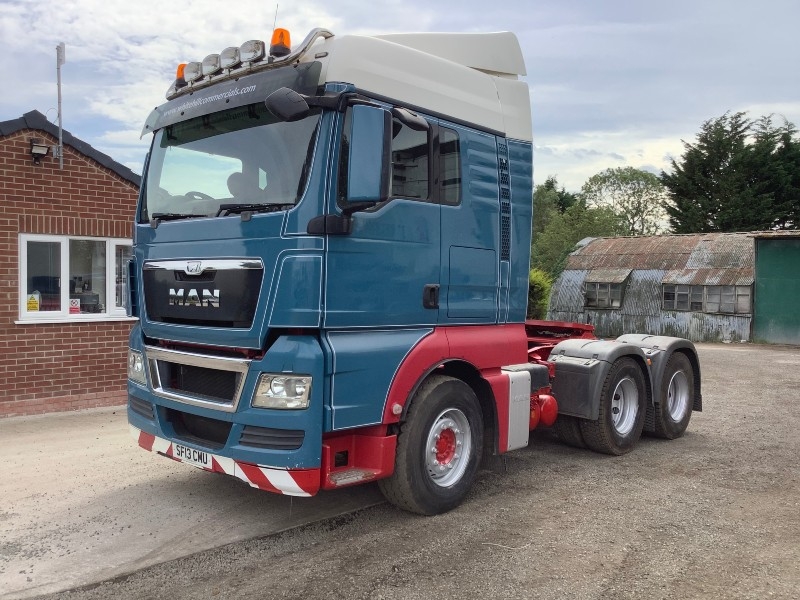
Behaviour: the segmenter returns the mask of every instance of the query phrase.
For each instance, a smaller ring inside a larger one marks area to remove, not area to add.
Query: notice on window
[[[72,314],[79,314],[80,312],[80,299],[70,299],[69,302],[69,313]]]
[[[37,291],[33,293],[28,295],[27,300],[27,312],[38,312],[40,309],[40,295]]]

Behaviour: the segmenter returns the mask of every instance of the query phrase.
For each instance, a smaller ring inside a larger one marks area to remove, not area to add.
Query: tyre
[[[644,375],[638,363],[632,358],[624,357],[617,360],[612,366],[603,385],[599,405],[599,415],[596,421],[580,420],[580,426],[584,441],[589,448],[600,453],[619,455],[626,453],[632,449],[640,437],[643,429],[647,400],[647,396]]]
[[[661,383],[661,395],[653,409],[654,417],[653,432],[655,436],[667,439],[675,439],[682,436],[688,426],[691,417],[694,395],[694,373],[691,363],[685,354],[676,352],[668,360]]]
[[[582,449],[586,447],[581,430],[579,419],[568,415],[559,415],[552,427],[553,430],[561,441],[570,446]]]
[[[389,502],[408,511],[425,515],[434,515],[453,509],[461,503],[469,491],[476,476],[482,451],[484,430],[481,409],[474,391],[463,381],[447,376],[433,375],[422,384],[413,398],[398,434],[394,474],[388,478],[379,481],[379,487]]]

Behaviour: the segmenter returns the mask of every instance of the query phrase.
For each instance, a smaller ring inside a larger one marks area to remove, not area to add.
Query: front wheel
[[[661,397],[653,408],[654,414],[654,435],[667,439],[675,439],[683,435],[688,426],[693,406],[694,392],[694,373],[690,361],[684,353],[674,353],[667,362],[661,384]]]
[[[612,366],[603,385],[599,405],[599,413],[597,421],[581,420],[580,424],[584,442],[592,450],[605,454],[620,455],[626,453],[632,449],[640,437],[644,426],[647,397],[644,375],[638,363],[632,358],[624,357],[617,360]]]
[[[458,506],[469,492],[477,472],[483,444],[483,421],[480,406],[473,390],[463,381],[447,376],[433,375],[422,384],[412,400],[405,421],[401,426],[397,442],[395,470],[391,477],[379,481],[379,487],[389,502],[403,509],[420,514],[431,515],[442,513]]]

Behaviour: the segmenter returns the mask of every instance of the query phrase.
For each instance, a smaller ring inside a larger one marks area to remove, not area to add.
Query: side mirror
[[[376,203],[384,201],[389,197],[390,183],[390,164],[392,119],[390,111],[373,106],[357,105],[352,107],[352,128],[350,134],[346,203],[357,204],[365,202]]]
[[[283,122],[291,122],[303,119],[309,114],[309,106],[305,99],[298,93],[288,88],[283,87],[270,94],[265,101],[266,108]]]

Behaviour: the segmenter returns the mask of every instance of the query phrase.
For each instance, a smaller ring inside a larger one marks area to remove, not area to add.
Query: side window
[[[426,200],[429,196],[429,179],[430,153],[428,137],[429,133],[425,131],[415,131],[403,124],[397,119],[393,119],[393,137],[391,147],[391,159],[392,163],[391,180],[391,196],[396,197]]]
[[[348,167],[350,144],[350,138],[352,130],[352,108],[348,108],[345,113],[342,129],[341,141],[339,152],[339,160],[337,178],[337,201],[339,206],[343,206],[347,194],[348,176]]]
[[[439,158],[440,171],[439,175],[440,187],[440,200],[442,204],[455,205],[460,203],[461,183],[461,171],[459,138],[456,130],[440,127]]]

